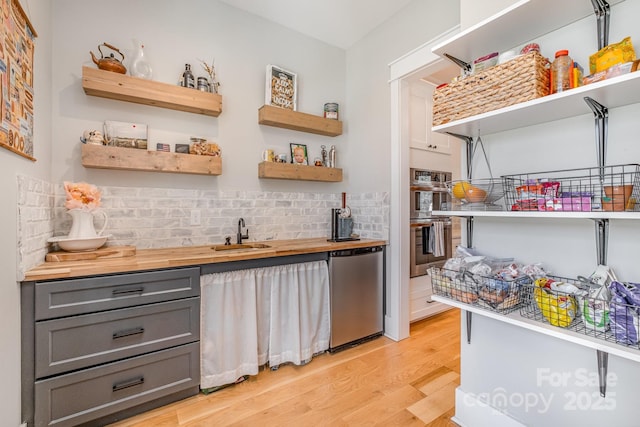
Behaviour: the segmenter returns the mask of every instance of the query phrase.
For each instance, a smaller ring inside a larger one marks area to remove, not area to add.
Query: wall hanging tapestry
[[[34,42],[37,35],[20,4],[18,0],[0,0],[0,111],[1,115],[0,128],[0,146],[29,159],[36,160],[33,156],[33,82]]]

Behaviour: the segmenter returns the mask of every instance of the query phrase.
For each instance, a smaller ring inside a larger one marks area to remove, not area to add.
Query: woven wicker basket
[[[549,61],[537,52],[531,52],[499,65],[465,78],[434,91],[433,100],[433,126],[436,126],[545,96],[549,94]]]

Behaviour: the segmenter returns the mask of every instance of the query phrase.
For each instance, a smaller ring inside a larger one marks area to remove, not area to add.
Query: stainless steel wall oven
[[[452,256],[452,221],[450,216],[435,216],[431,213],[435,210],[448,210],[451,206],[451,198],[445,185],[446,181],[451,181],[451,173],[421,169],[411,168],[410,174],[410,277],[418,276],[427,274],[427,269],[432,266],[442,266],[446,260]]]

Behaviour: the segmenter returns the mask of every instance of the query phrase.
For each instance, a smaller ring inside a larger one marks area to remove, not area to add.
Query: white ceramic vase
[[[147,79],[152,79],[152,69],[146,58],[144,54],[144,46],[141,41],[133,38],[134,50],[133,58],[129,67],[131,76]]]
[[[80,209],[71,209],[66,212],[71,216],[73,221],[71,229],[68,236],[68,239],[92,239],[101,236],[107,225],[107,216],[105,212],[101,211],[91,211]],[[94,224],[94,213],[100,213],[103,217],[103,225],[99,232],[96,232]]]

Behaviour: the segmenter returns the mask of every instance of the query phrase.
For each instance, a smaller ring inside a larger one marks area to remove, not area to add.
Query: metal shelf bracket
[[[598,50],[602,49],[608,45],[609,32],[610,12],[610,5],[604,0],[591,0],[596,18],[597,22]]]
[[[466,143],[466,167],[467,177],[470,179],[472,176],[472,164],[474,149],[474,142],[472,137],[455,133],[447,132],[448,135],[455,137],[462,140]],[[473,247],[473,230],[474,216],[469,216],[466,221],[466,241],[467,247]],[[470,331],[470,317],[469,317],[468,324]],[[467,314],[471,317],[471,312]]]
[[[584,100],[593,112],[595,120],[596,132],[597,155],[598,165],[602,169],[606,162],[607,134],[608,136],[608,108],[589,97],[583,97]]]
[[[601,350],[597,350],[597,361],[598,367],[599,385],[599,389],[601,397],[606,397],[607,376],[608,368],[608,353]]]
[[[603,218],[594,219],[596,228],[596,243],[597,259],[598,265],[606,265],[607,263],[608,234],[609,224],[609,219]]]
[[[446,53],[444,53],[445,58],[446,57],[457,65],[463,70],[465,74],[470,74],[471,72],[471,65],[468,63],[450,55]]]

